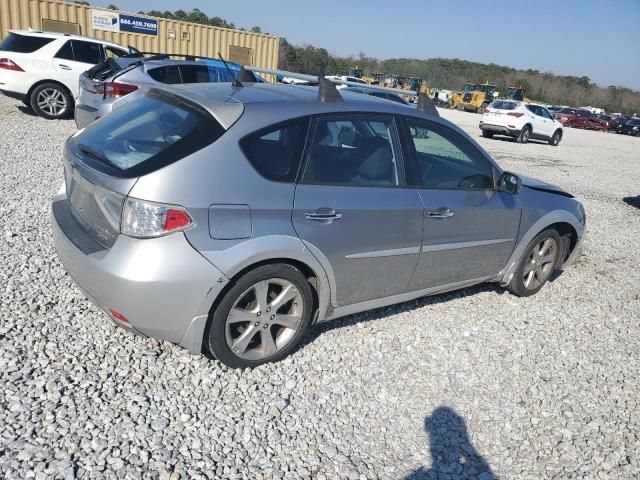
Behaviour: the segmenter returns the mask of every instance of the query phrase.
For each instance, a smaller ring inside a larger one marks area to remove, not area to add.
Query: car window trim
[[[464,191],[497,191],[498,180],[501,172],[494,162],[487,158],[487,155],[479,149],[471,142],[455,130],[440,123],[425,118],[415,117],[408,115],[402,115],[400,120],[404,131],[403,135],[405,139],[405,146],[407,150],[407,159],[411,166],[411,176],[414,183],[412,188],[417,188],[423,190],[441,190]],[[435,126],[434,133],[440,134],[437,129],[441,129],[451,134],[452,137],[466,143],[471,150],[476,153],[483,163],[487,164],[491,170],[492,178],[493,188],[489,189],[485,188],[461,188],[429,187],[421,184],[417,156],[417,151],[410,130],[408,122],[412,120],[426,123],[430,127]]]
[[[334,112],[322,113],[310,115],[311,119],[311,123],[309,128],[302,160],[300,165],[299,174],[296,180],[296,185],[306,185],[332,187],[359,188],[415,189],[415,186],[408,185],[406,171],[407,173],[404,151],[397,115],[391,113],[354,111],[355,112]],[[398,155],[396,162],[398,166],[398,177],[399,185],[357,185],[307,182],[303,182],[304,174],[309,163],[310,147],[313,141],[318,123],[318,120],[329,118],[352,118],[357,116],[369,118],[380,118],[391,119],[395,133],[394,153]]]

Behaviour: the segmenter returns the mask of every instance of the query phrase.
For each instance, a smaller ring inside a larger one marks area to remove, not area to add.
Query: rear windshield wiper
[[[103,162],[116,168],[121,171],[121,169],[118,165],[110,160],[105,156],[97,152],[90,147],[84,144],[78,144],[78,147],[81,152],[86,155],[93,158]]]

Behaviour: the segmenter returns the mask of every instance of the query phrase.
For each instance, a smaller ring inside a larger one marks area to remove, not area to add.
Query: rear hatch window
[[[498,100],[493,102],[492,102],[490,106],[488,107],[492,108],[504,110],[514,110],[518,105],[518,103],[510,101],[502,100]]]
[[[55,39],[26,35],[22,35],[14,33],[10,33],[0,44],[0,51],[7,51],[19,53],[32,53],[50,43]]]
[[[69,141],[68,147],[86,163],[97,170],[116,177],[132,178],[150,173],[181,159],[199,150],[212,143],[224,133],[224,128],[205,110],[178,97],[154,90],[151,90],[136,100],[119,108],[107,116],[91,124]]]

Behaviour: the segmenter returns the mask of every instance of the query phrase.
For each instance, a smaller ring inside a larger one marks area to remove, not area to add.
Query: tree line
[[[321,73],[330,74],[347,74],[349,68],[357,66],[367,72],[381,72],[386,75],[393,74],[422,77],[431,88],[460,90],[466,82],[477,83],[489,82],[496,85],[503,94],[509,86],[525,88],[527,97],[536,101],[551,104],[578,106],[590,106],[604,108],[609,112],[619,112],[631,114],[640,112],[640,92],[621,86],[612,85],[607,87],[597,86],[588,76],[566,76],[530,69],[524,70],[493,64],[486,64],[458,59],[436,58],[426,59],[404,58],[394,58],[382,60],[361,54],[348,57],[333,56],[325,49],[310,45],[294,46],[281,37],[280,46],[279,65],[280,69],[317,75]]]

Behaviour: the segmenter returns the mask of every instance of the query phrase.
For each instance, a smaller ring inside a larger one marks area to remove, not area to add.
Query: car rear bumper
[[[214,300],[228,281],[222,273],[191,246],[184,235],[180,233],[158,238],[141,240],[120,235],[111,249],[96,250],[90,242],[94,241],[77,221],[71,212],[66,196],[63,192],[55,197],[52,204],[52,222],[55,246],[63,266],[84,294],[119,326],[131,332],[180,344],[195,353],[199,353],[207,317]],[[125,317],[127,322],[118,319],[112,310]]]
[[[481,122],[479,126],[481,130],[485,131],[489,131],[494,133],[512,136],[516,136],[520,134],[521,129],[515,128],[511,128],[503,125]]]

